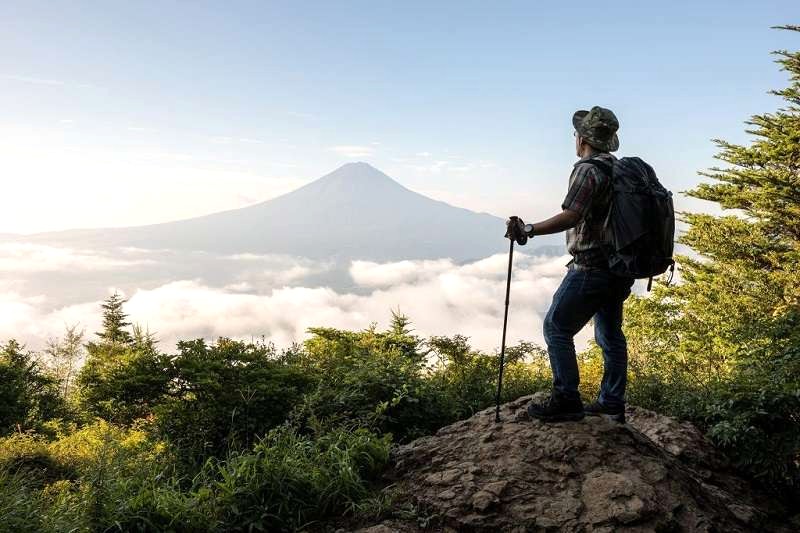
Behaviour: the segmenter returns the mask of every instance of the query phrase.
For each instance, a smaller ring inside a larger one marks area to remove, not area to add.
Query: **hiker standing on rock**
[[[506,236],[522,244],[530,237],[566,231],[567,249],[572,258],[568,265],[568,270],[554,297],[544,322],[544,334],[553,375],[553,388],[550,399],[543,404],[529,404],[528,409],[529,416],[548,422],[579,420],[586,415],[608,415],[624,423],[625,392],[627,377],[627,345],[622,329],[623,303],[630,294],[634,278],[613,273],[608,260],[611,237],[606,223],[611,206],[612,192],[610,171],[617,160],[611,153],[618,149],[618,119],[611,110],[594,106],[590,111],[579,110],[573,116],[576,155],[580,158],[570,175],[568,191],[560,213],[544,221],[526,225],[517,216],[509,220]],[[579,373],[573,337],[593,318],[596,343],[601,347],[604,359],[604,372],[598,399],[584,408],[578,391]]]

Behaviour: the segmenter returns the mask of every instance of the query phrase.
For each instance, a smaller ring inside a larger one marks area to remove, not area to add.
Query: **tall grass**
[[[390,437],[379,437],[365,430],[336,430],[316,436],[301,435],[287,425],[274,429],[247,452],[231,452],[225,459],[209,459],[193,478],[182,477],[172,467],[161,443],[149,441],[136,431],[123,429],[101,422],[49,443],[31,435],[16,435],[0,441],[0,531],[141,531],[296,531],[328,518],[352,515],[371,497],[370,485],[388,460]]]

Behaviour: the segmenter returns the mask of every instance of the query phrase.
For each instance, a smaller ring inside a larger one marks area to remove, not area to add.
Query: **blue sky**
[[[776,109],[780,101],[766,93],[787,83],[768,53],[776,48],[800,49],[798,34],[769,29],[774,25],[800,22],[800,5],[797,1],[613,2],[171,2],[24,2],[0,5],[0,163],[8,205],[0,215],[0,232],[27,232],[81,226],[115,226],[168,220],[244,205],[286,192],[351,160],[367,160],[414,190],[480,211],[538,219],[556,212],[574,158],[570,119],[573,110],[599,104],[614,109],[621,121],[621,155],[639,155],[654,164],[664,183],[677,192],[697,183],[696,171],[711,165],[714,148],[710,138],[746,141],[742,122],[752,114]],[[697,209],[704,206],[680,200],[679,205]]]

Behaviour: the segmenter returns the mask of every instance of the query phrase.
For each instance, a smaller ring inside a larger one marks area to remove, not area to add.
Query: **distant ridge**
[[[82,247],[103,247],[128,246],[146,249],[195,250],[216,253],[286,254],[317,259],[361,259],[381,261],[448,257],[458,261],[473,260],[507,250],[507,242],[502,237],[505,227],[501,218],[456,207],[409,190],[379,170],[364,162],[346,164],[326,175],[287,194],[250,206],[179,221],[127,228],[72,230],[26,236],[24,240]],[[552,247],[562,242],[562,237],[537,240],[540,245]]]

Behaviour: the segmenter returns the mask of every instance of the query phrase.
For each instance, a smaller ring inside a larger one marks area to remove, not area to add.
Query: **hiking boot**
[[[595,401],[590,404],[585,406],[584,409],[585,414],[591,416],[603,416],[613,421],[624,424],[625,422],[625,411],[624,406],[620,407],[609,407],[597,401]]]
[[[541,404],[530,403],[527,407],[527,412],[531,418],[535,418],[545,422],[577,421],[584,418],[584,412],[582,403],[579,399],[569,400],[553,393],[547,401]]]

